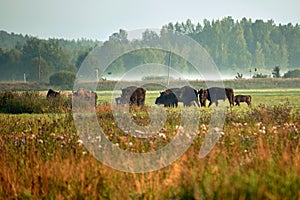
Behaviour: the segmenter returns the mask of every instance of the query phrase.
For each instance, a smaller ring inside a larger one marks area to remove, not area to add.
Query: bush
[[[38,93],[29,91],[23,93],[19,93],[10,91],[6,91],[6,92],[0,94],[0,105],[1,107],[0,112],[7,113],[17,114],[24,113],[42,113],[42,108],[45,103],[45,102],[40,100],[40,97]]]
[[[71,89],[73,86],[74,82],[76,78],[76,74],[72,72],[68,71],[62,71],[57,73],[56,73],[50,76],[49,80],[51,85],[53,85],[65,87],[68,89]]]
[[[298,69],[294,70],[291,70],[285,73],[283,77],[284,78],[300,78],[300,70]]]
[[[52,99],[48,101],[45,97],[40,96],[39,92],[32,91],[20,92],[5,91],[0,93],[0,113],[20,114],[23,113],[66,113],[71,111],[71,98],[67,97],[63,97]]]

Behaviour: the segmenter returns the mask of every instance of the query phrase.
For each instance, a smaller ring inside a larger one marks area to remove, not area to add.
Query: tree
[[[243,74],[238,72],[237,71],[237,76],[236,74],[235,79],[240,80],[238,79],[243,79]]]
[[[254,56],[253,65],[256,67],[260,67],[264,68],[265,64],[265,58],[261,44],[258,42],[257,41],[256,48]]]
[[[287,72],[283,75],[283,78],[300,78],[300,70],[298,69],[294,69],[296,70],[291,70]]]
[[[120,29],[118,33],[114,33],[109,37],[109,41],[111,41],[127,44],[129,42],[127,38],[128,34],[125,30],[121,29]]]
[[[154,31],[149,30],[147,29],[146,31],[142,33],[142,43],[147,44],[145,45],[157,44],[159,39],[159,38],[158,34]]]
[[[274,78],[280,78],[281,77],[280,74],[280,67],[279,66],[275,66],[275,68],[273,70],[272,74]]]

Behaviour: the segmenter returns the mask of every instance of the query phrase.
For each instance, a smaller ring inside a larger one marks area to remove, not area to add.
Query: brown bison
[[[202,89],[198,91],[201,106],[206,106],[206,100],[209,100],[210,102],[208,106],[211,106],[214,102],[218,107],[218,100],[223,100],[224,102],[226,98],[229,100],[230,106],[234,106],[234,92],[232,88],[224,88],[216,87],[212,87],[207,89]]]
[[[60,92],[57,92],[51,89],[49,89],[46,96],[47,100],[54,98],[56,98],[60,97]]]
[[[249,95],[236,95],[235,98],[235,102],[237,106],[240,106],[240,102],[245,102],[249,105],[247,106],[251,106],[251,96]]]
[[[165,91],[160,93],[161,94],[160,96],[156,98],[155,104],[159,104],[158,105],[162,104],[166,107],[178,107],[178,99],[176,95],[173,91],[172,89],[169,89]]]
[[[73,92],[73,98],[80,100],[82,100],[88,102],[93,102],[93,103],[95,107],[97,103],[97,99],[98,97],[96,93],[97,92],[91,91],[89,91],[85,89],[81,88],[77,90],[78,91]]]
[[[122,92],[121,97],[115,99],[117,103],[126,104],[135,105],[139,106],[143,106],[145,103],[146,90],[143,88],[139,87],[139,88],[135,86],[130,86],[121,90],[123,91]]]

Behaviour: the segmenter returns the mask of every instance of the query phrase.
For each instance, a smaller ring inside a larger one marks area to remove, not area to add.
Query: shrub
[[[42,113],[42,108],[45,103],[45,102],[40,100],[40,95],[36,92],[28,91],[23,93],[19,93],[10,91],[4,91],[6,92],[0,94],[0,102],[1,107],[0,111],[4,113],[10,113],[14,114],[25,113]]]
[[[32,91],[20,92],[5,91],[0,93],[0,112],[3,113],[19,114],[24,113],[65,113],[71,111],[71,98],[65,97],[57,98],[49,101],[44,97],[40,96],[39,92]]]
[[[76,78],[76,74],[72,72],[68,71],[62,71],[57,73],[56,73],[50,76],[49,80],[51,85],[53,85],[65,87],[68,89],[71,89],[73,86],[74,82]]]

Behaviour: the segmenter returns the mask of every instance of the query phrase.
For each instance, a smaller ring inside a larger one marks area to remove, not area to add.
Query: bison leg
[[[217,107],[218,105],[218,101],[216,99],[215,103]]]

